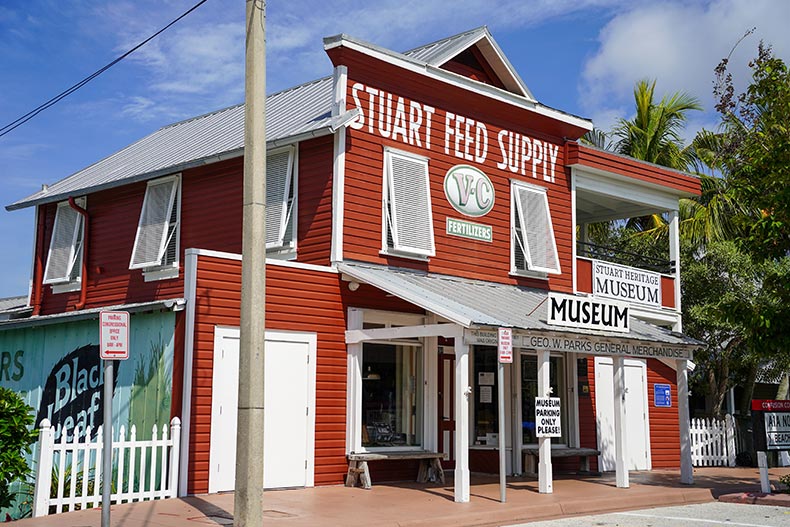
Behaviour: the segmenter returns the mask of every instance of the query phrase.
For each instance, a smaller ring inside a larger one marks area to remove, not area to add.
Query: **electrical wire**
[[[76,91],[142,47],[208,1],[209,0],[200,0],[199,2],[165,26],[137,45],[114,60],[57,95],[48,100],[29,112],[15,120],[0,128],[0,137],[4,136],[28,121],[45,110],[49,108]]]

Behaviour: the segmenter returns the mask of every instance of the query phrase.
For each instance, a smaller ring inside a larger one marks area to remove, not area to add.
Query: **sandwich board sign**
[[[102,311],[100,314],[100,358],[103,360],[126,360],[129,356],[129,313],[124,311]]]

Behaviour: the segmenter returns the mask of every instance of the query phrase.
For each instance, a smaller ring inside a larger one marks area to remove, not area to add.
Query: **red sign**
[[[752,400],[751,410],[755,411],[790,411],[790,400]]]
[[[513,363],[513,351],[512,328],[498,328],[498,341],[499,363]]]
[[[129,313],[121,311],[102,311],[100,314],[100,358],[103,360],[126,360],[129,356]]]

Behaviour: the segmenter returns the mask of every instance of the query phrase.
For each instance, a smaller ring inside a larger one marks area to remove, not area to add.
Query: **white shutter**
[[[514,184],[513,187],[519,224],[521,228],[521,240],[524,250],[524,256],[529,270],[557,274],[561,273],[557,252],[555,239],[550,214],[546,190]],[[514,235],[514,245],[520,240]]]
[[[293,206],[292,192],[293,164],[293,147],[267,155],[266,194],[266,248],[277,248],[282,247],[291,240],[286,238],[286,230],[290,230],[292,236],[293,229],[288,229],[291,220],[291,210]]]
[[[154,267],[161,265],[166,246],[168,229],[175,204],[175,198],[179,182],[178,177],[169,177],[148,183],[138,226],[130,265],[130,269]]]
[[[44,276],[44,284],[54,284],[71,281],[75,263],[80,257],[82,244],[79,243],[83,226],[83,217],[66,202],[60,202],[57,207],[52,236]],[[84,206],[84,199],[77,200],[77,205]]]
[[[392,242],[392,247],[395,251],[433,257],[435,250],[429,182],[428,161],[424,159],[390,151],[385,151],[385,160],[388,197],[387,202],[389,217],[388,227]]]

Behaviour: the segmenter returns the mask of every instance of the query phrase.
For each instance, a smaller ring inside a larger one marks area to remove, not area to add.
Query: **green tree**
[[[0,508],[6,508],[12,505],[14,494],[10,488],[11,484],[26,477],[31,472],[24,455],[30,454],[30,445],[37,439],[37,431],[32,429],[34,417],[32,413],[33,409],[26,405],[16,392],[0,386]]]
[[[694,355],[698,366],[694,376],[694,386],[710,396],[714,415],[720,415],[727,390],[735,385],[742,385],[745,396],[741,404],[744,415],[747,409],[758,367],[761,361],[769,357],[783,367],[790,365],[789,358],[776,353],[783,344],[778,338],[784,330],[773,322],[780,316],[790,316],[790,310],[777,292],[777,284],[790,279],[790,259],[755,261],[732,241],[709,243],[701,256],[689,246],[684,247],[685,256],[682,271],[684,332],[707,343],[707,347]]]
[[[637,82],[634,89],[635,115],[632,119],[620,119],[612,131],[612,135],[615,139],[613,147],[616,152],[652,163],[679,170],[686,170],[693,164],[693,152],[685,146],[681,134],[686,125],[688,112],[703,110],[697,99],[683,92],[677,92],[656,102],[655,97],[655,80],[650,81],[645,79]]]
[[[757,57],[749,63],[752,73],[752,81],[744,93],[736,95],[731,74],[728,70],[728,58],[721,61],[715,71],[714,95],[717,101],[716,108],[722,119],[722,144],[719,163],[727,168],[726,176],[736,197],[746,205],[762,212],[757,218],[742,218],[749,236],[744,239],[753,255],[763,258],[781,258],[790,253],[790,71],[784,61],[773,54],[771,48],[760,43]]]

